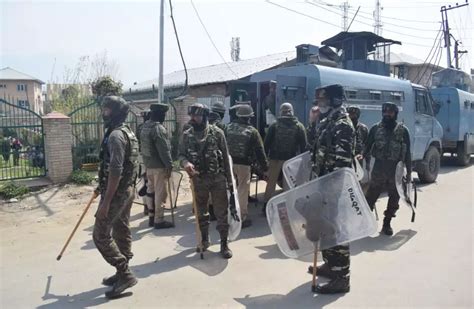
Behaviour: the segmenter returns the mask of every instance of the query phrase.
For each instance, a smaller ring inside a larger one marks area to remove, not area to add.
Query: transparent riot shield
[[[308,151],[299,155],[284,162],[282,169],[283,173],[284,185],[284,190],[286,191],[289,189],[294,188],[307,182],[310,180],[312,171],[311,155],[312,154]]]
[[[353,170],[349,168],[342,168],[332,173],[308,182],[272,198],[267,204],[267,219],[272,233],[277,244],[284,255],[293,258],[297,258],[314,253],[314,243],[319,241],[321,250],[340,244],[346,243],[369,236],[377,231],[377,224],[366,201],[358,180]]]
[[[404,163],[400,161],[396,166],[395,177],[395,183],[397,191],[400,197],[400,201],[405,205],[411,208],[412,212],[412,217],[411,221],[414,222],[416,211],[417,198],[417,194],[416,187],[413,181],[407,182],[407,174],[406,167]]]
[[[233,172],[233,162],[231,156],[229,156],[229,162],[231,167],[232,183],[234,192],[227,192],[229,200],[228,220],[229,226],[229,240],[234,241],[239,235],[241,231],[241,227],[242,219],[238,197],[236,181]],[[240,221],[237,221],[232,217],[230,209],[232,203],[235,203],[236,213],[239,215]]]

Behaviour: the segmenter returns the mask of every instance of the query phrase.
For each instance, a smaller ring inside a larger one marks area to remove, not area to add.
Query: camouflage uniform
[[[249,124],[249,118],[239,118],[238,120],[229,124],[225,131],[228,144],[229,152],[233,160],[233,166],[234,172],[237,182],[237,189],[242,219],[245,223],[248,215],[248,198],[250,186],[251,170],[251,165],[255,158],[262,170],[266,171],[268,167],[267,159],[265,154],[262,140],[258,131],[253,126]]]
[[[357,122],[355,126],[356,141],[355,152],[356,155],[363,154],[364,148],[365,150],[365,145],[367,141],[369,131],[367,126],[361,122]]]
[[[369,206],[373,209],[377,200],[382,192],[386,190],[389,197],[387,207],[384,214],[386,218],[390,218],[394,217],[399,207],[398,203],[400,198],[395,185],[395,174],[396,166],[399,161],[405,162],[408,174],[411,174],[411,158],[409,130],[401,123],[397,123],[394,129],[390,130],[384,126],[383,122],[379,122],[370,129],[364,153],[364,157],[368,158],[367,165],[370,166],[370,155],[375,158],[374,166],[372,171],[370,184],[366,196]]]
[[[133,256],[131,249],[131,243],[132,239],[129,225],[130,211],[134,198],[134,186],[137,175],[138,163],[138,141],[128,125],[122,125],[106,132],[101,147],[100,155],[99,186],[97,189],[101,196],[101,203],[105,195],[109,174],[113,173],[121,175],[120,181],[115,195],[111,203],[107,218],[103,219],[96,218],[93,233],[93,239],[97,248],[107,262],[117,268],[118,272],[124,272],[128,270],[128,262]]]
[[[264,146],[269,158],[268,177],[265,195],[265,204],[272,197],[275,191],[275,187],[282,169],[283,163],[287,160],[294,157],[299,153],[303,153],[307,146],[306,132],[304,126],[299,122],[295,116],[282,116],[277,119],[277,122],[271,125],[265,138]]]
[[[192,127],[184,132],[183,139],[180,146],[179,159],[183,167],[188,162],[192,163],[199,174],[192,178],[194,189],[196,205],[198,213],[198,218],[203,239],[208,235],[209,223],[208,202],[210,194],[212,197],[215,214],[217,218],[217,224],[216,228],[220,234],[221,240],[227,240],[229,224],[227,220],[228,210],[228,206],[227,187],[232,185],[232,180],[230,169],[226,139],[222,130],[215,126],[206,124],[206,128],[202,131],[197,131]]]
[[[307,128],[306,127],[307,139],[308,143],[307,150],[312,151],[315,142],[317,125],[316,121],[311,123],[310,122]]]
[[[340,168],[352,166],[352,161],[354,153],[354,145],[355,133],[350,119],[342,108],[336,108],[330,112],[328,116],[321,121],[318,126],[316,131],[315,142],[312,156],[313,166],[313,171],[316,175],[321,176],[328,174]],[[349,244],[344,245],[339,245],[322,251],[323,259],[333,274],[339,278],[349,278],[350,257]]]

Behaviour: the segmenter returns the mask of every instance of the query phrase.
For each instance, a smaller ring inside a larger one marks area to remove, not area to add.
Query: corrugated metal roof
[[[395,53],[391,52],[390,55],[390,63],[391,65],[400,64],[410,64],[414,65],[423,64],[424,60],[415,57],[407,54],[401,53]]]
[[[44,84],[44,82],[36,78],[8,67],[7,67],[0,70],[0,80],[31,80],[36,81],[39,83]]]
[[[284,62],[292,60],[296,58],[296,50],[290,52],[278,53],[256,58],[234,62],[223,63],[199,68],[188,69],[188,85],[191,86],[214,83],[219,83],[244,78],[254,73],[274,67]],[[184,85],[185,77],[184,69],[164,75],[164,88],[170,88]],[[150,89],[154,83],[155,87],[158,85],[158,79],[151,79],[126,88],[125,91],[131,90],[136,91]]]

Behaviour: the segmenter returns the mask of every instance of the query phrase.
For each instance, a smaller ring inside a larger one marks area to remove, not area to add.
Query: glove
[[[236,222],[240,222],[240,219],[236,209],[235,198],[234,194],[232,193],[231,194],[229,200],[229,209],[231,216]],[[232,192],[234,191],[230,191]]]

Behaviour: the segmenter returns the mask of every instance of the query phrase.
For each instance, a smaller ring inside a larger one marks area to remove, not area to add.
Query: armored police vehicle
[[[463,90],[468,90],[468,84],[469,78],[464,72],[452,69],[446,69],[433,74],[433,84],[434,88],[430,91],[435,102],[434,104],[436,117],[443,127],[442,149],[444,153],[456,154],[457,161],[461,166],[469,165],[471,154],[474,154],[474,94],[468,92]]]

